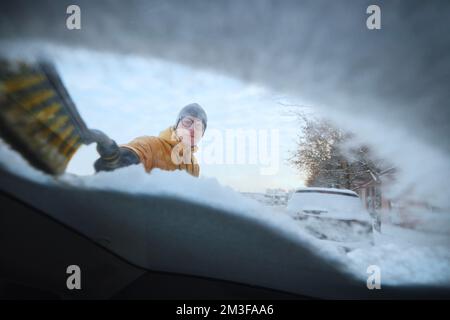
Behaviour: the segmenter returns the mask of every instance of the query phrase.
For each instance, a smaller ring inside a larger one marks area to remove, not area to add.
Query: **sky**
[[[268,188],[290,189],[303,186],[303,176],[287,162],[291,152],[295,149],[297,137],[301,133],[298,120],[290,111],[293,109],[284,105],[288,99],[285,95],[278,94],[263,87],[231,78],[210,70],[196,69],[188,66],[153,58],[146,58],[130,55],[97,52],[83,49],[69,50],[59,47],[52,47],[52,53],[65,84],[88,127],[102,130],[119,143],[126,143],[139,136],[145,135],[156,136],[163,130],[174,123],[180,109],[189,103],[197,102],[206,110],[208,117],[208,126],[196,155],[201,167],[201,176],[217,178],[219,182],[241,192],[263,192]],[[94,145],[81,147],[70,163],[67,172],[83,175],[94,173],[93,163],[98,156]],[[237,139],[244,136],[242,150]],[[238,159],[238,153],[243,157]]]

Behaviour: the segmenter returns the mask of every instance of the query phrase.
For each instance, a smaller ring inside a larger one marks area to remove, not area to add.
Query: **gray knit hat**
[[[207,117],[206,113],[202,107],[199,104],[195,103],[191,103],[182,108],[178,115],[175,126],[176,128],[183,117],[190,116],[195,117],[201,120],[203,124],[203,133],[205,132],[207,125]]]

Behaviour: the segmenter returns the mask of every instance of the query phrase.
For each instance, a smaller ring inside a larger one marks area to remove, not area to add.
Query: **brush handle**
[[[140,161],[139,157],[133,151],[126,148],[122,148],[118,146],[116,142],[107,136],[106,134],[99,130],[91,129],[90,132],[90,136],[91,142],[97,142],[97,151],[101,157],[94,163],[95,172],[102,171],[111,171],[116,169],[134,164],[138,164]]]
[[[110,160],[113,161],[117,159],[120,155],[120,151],[119,147],[115,141],[107,136],[106,134],[99,130],[94,129],[90,129],[90,136],[91,142],[97,142],[97,151],[102,158],[106,160]]]

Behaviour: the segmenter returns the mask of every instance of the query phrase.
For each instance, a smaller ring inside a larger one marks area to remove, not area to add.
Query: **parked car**
[[[337,242],[345,249],[351,249],[366,244],[373,244],[373,220],[368,212],[363,206],[358,194],[350,190],[344,189],[322,188],[300,188],[293,193],[288,203],[287,209],[290,215],[308,232],[318,238],[327,241]]]

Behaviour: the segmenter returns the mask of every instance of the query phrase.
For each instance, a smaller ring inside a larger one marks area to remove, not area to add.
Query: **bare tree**
[[[290,159],[291,164],[298,169],[307,175],[306,184],[307,186],[344,188],[353,189],[362,181],[367,181],[371,179],[376,179],[386,165],[383,161],[375,158],[370,149],[366,146],[351,146],[353,134],[339,129],[333,126],[328,120],[311,117],[300,111],[296,113],[300,120],[302,133],[298,138],[297,147]]]

